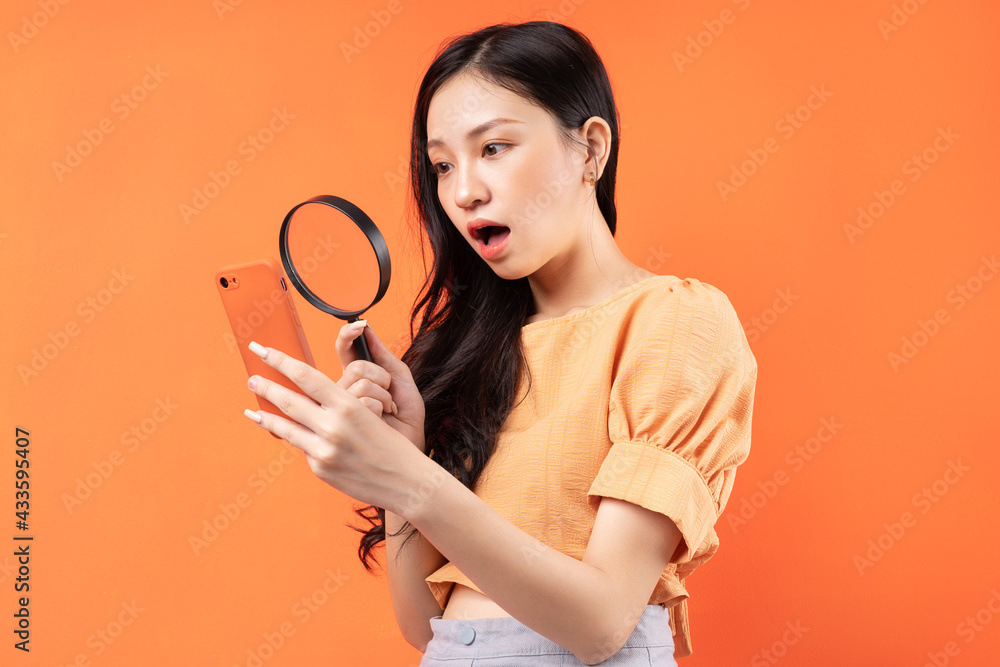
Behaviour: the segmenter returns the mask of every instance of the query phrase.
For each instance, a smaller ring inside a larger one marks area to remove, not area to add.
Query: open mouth
[[[510,233],[510,229],[505,226],[484,226],[473,232],[477,239],[487,246],[494,245],[507,237]]]

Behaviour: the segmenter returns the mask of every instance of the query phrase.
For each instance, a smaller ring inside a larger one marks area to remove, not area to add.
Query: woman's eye
[[[491,143],[484,146],[484,153],[488,155],[488,156],[492,156],[496,155],[499,151],[495,150],[492,152],[490,152],[491,147],[495,149],[499,147],[505,146],[505,144],[499,143]]]
[[[483,154],[488,157],[493,157],[500,153],[508,144],[494,142],[485,145],[483,149]],[[443,162],[438,162],[436,163],[432,163],[432,169],[440,176],[444,175],[450,170],[451,166],[449,163]]]

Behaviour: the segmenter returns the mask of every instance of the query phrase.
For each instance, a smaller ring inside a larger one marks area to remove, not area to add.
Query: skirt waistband
[[[429,620],[434,635],[426,647],[425,656],[428,660],[465,660],[483,658],[550,655],[572,657],[572,653],[511,617],[468,619],[445,619],[437,615]],[[633,632],[616,655],[634,653],[631,649],[659,648],[658,654],[669,655],[672,661],[674,644],[669,623],[669,611],[660,604],[647,605]],[[576,664],[573,662],[559,662],[554,664]],[[609,660],[607,664],[617,664]]]

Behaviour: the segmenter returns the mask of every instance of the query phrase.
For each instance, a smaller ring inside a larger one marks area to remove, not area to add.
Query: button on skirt
[[[570,652],[511,617],[471,619],[445,619],[437,615],[429,620],[433,634],[419,667],[501,667],[574,666],[585,665]],[[661,605],[647,605],[634,631],[618,652],[598,664],[603,667],[676,667],[673,642],[669,625],[669,611]]]

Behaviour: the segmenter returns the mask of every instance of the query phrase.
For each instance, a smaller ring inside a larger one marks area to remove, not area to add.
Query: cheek
[[[567,148],[559,141],[553,139],[553,143],[549,144],[534,159],[536,175],[536,185],[543,188],[547,186],[551,190],[560,186],[563,191],[568,183],[568,176],[573,163],[571,156],[567,154]]]
[[[454,198],[451,194],[448,188],[447,179],[437,183],[436,191],[438,200],[442,207],[451,218],[455,208],[454,203]]]
[[[446,215],[461,236],[465,236],[466,232],[465,233],[456,220],[462,221],[462,217],[460,209],[454,203],[454,198],[450,191],[446,181],[440,181],[437,187],[437,194],[438,200]]]
[[[572,206],[572,198],[571,189],[573,185],[569,164],[559,155],[551,152],[525,165],[517,174],[518,190],[523,199],[522,207],[527,207],[540,219],[546,219],[552,216],[562,217]]]

